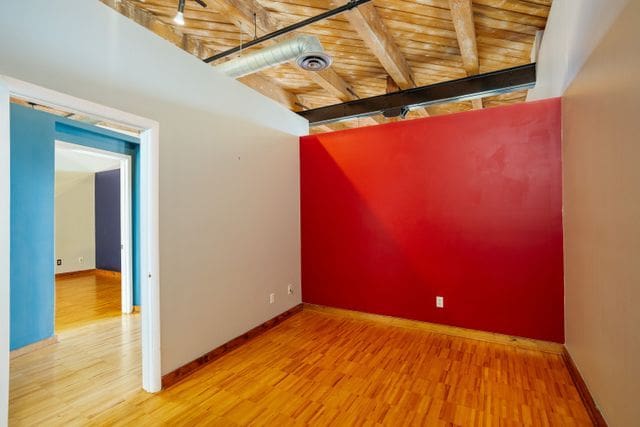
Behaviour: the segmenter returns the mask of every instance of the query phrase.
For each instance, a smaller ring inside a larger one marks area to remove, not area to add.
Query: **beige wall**
[[[527,101],[562,96],[571,82],[602,38],[608,31],[620,12],[630,0],[553,0],[536,63],[537,80],[535,88],[527,92]]]
[[[567,91],[563,103],[564,139],[564,166],[566,318],[566,344],[602,412],[610,426],[631,426],[640,423],[640,288],[640,47],[640,2],[631,0],[586,62]]]
[[[55,274],[92,269],[95,267],[95,173],[57,171],[55,178],[55,259],[62,259],[63,264],[55,267]]]

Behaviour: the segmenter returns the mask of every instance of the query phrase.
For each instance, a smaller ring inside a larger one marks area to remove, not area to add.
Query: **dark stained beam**
[[[369,116],[381,113],[385,111],[407,107],[415,108],[416,107],[471,99],[481,96],[488,96],[502,93],[531,88],[535,85],[537,71],[534,63],[482,74],[478,74],[455,80],[404,90],[397,92],[304,111],[297,113],[314,124],[324,124],[355,117]]]

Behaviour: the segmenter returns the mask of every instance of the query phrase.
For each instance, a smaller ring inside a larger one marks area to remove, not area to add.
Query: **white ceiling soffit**
[[[67,172],[80,172],[93,173],[116,169],[120,169],[120,158],[95,151],[88,150],[82,147],[66,143],[56,142],[55,153],[55,170]]]

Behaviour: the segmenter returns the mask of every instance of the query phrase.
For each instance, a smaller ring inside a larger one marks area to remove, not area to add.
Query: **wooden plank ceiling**
[[[291,64],[285,64],[239,79],[244,83],[296,111],[340,103],[346,101],[454,79],[529,63],[537,32],[544,29],[552,0],[375,0],[351,11],[303,28],[298,32],[317,36],[334,60],[331,68],[320,73],[306,72]],[[204,58],[265,34],[344,4],[348,0],[206,0],[206,9],[192,0],[186,0],[185,26],[176,26],[173,21],[179,0],[100,0],[109,6],[198,57]],[[484,108],[525,101],[526,90],[477,100],[436,105],[412,111],[406,119]],[[312,132],[349,128],[396,120],[378,116],[313,127]],[[253,51],[267,44],[244,51]]]

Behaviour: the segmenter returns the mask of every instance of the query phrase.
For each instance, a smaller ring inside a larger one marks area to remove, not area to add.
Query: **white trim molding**
[[[121,311],[125,314],[131,314],[133,311],[133,252],[132,242],[133,238],[132,211],[132,179],[131,156],[123,156],[120,160],[120,199],[121,249]]]
[[[10,343],[9,337],[10,333],[10,239],[10,166],[10,96],[8,84],[0,77],[0,426],[6,425],[8,421],[9,377]]]

